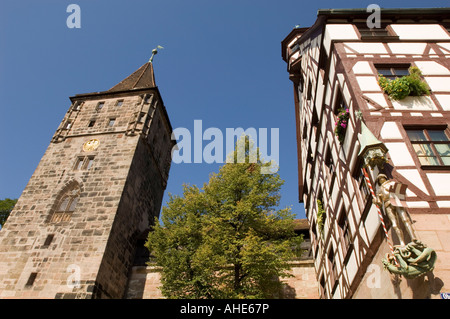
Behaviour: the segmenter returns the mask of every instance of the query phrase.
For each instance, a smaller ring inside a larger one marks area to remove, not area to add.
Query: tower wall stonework
[[[303,260],[301,261],[295,261],[291,262],[291,268],[290,272],[291,277],[279,278],[285,284],[281,299],[319,299],[318,288],[313,260]],[[161,280],[162,268],[157,266],[134,266],[129,278],[129,283],[125,297],[128,299],[163,299],[164,297],[161,291]]]
[[[123,298],[135,253],[138,239],[146,235],[150,225],[158,215],[170,167],[171,127],[157,88],[137,89],[117,92],[102,92],[72,97],[72,104],[51,142],[0,233],[0,298]],[[79,196],[71,208],[64,212],[59,212],[68,193],[72,198]],[[91,149],[84,148],[86,142],[95,140]]]

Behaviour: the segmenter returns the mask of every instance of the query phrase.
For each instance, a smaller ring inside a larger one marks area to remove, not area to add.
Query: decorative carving
[[[87,152],[96,150],[98,147],[100,143],[99,140],[95,139],[91,139],[83,144],[83,150]]]
[[[410,220],[405,209],[399,206],[395,206],[392,198],[396,183],[392,180],[388,180],[387,176],[380,173],[377,177],[379,188],[377,192],[375,203],[383,208],[383,210],[390,220],[393,228],[399,239],[400,245],[396,246],[391,254],[387,254],[385,259],[382,260],[383,265],[390,273],[404,276],[405,278],[412,279],[420,276],[434,269],[434,265],[437,257],[436,252],[417,239]],[[407,232],[411,239],[411,243],[405,244],[405,237],[399,223],[403,223]]]
[[[423,275],[428,272],[433,270],[437,256],[436,252],[431,248],[428,247],[419,240],[414,240],[403,247],[396,246],[393,255],[387,254],[385,259],[382,260],[383,265],[390,273],[400,275],[408,279],[413,279]],[[398,263],[398,267],[395,263],[395,258]]]
[[[368,149],[365,153],[363,157],[364,159],[364,164],[367,166],[371,166],[369,167],[373,170],[376,166],[377,167],[381,170],[385,169],[384,168],[384,164],[387,163],[387,160],[385,152],[382,149],[378,148],[374,148],[372,149]]]

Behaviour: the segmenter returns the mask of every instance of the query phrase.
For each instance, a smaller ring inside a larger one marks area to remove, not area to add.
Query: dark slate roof
[[[126,91],[130,90],[156,87],[154,75],[153,67],[151,62],[148,62],[143,65],[137,70],[129,76],[119,83],[107,91],[106,92]]]

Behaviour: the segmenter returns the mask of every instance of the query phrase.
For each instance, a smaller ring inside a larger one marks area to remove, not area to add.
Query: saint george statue
[[[413,240],[417,239],[415,234],[410,220],[405,209],[400,206],[395,206],[392,202],[392,196],[391,196],[395,182],[391,180],[388,180],[387,176],[383,174],[379,174],[377,177],[377,181],[379,188],[376,195],[377,198],[375,203],[380,207],[382,207],[385,213],[391,221],[393,229],[394,229],[399,239],[401,246],[406,246],[405,239],[402,229],[400,227],[400,222],[403,222],[404,225],[412,241]]]
[[[392,255],[387,254],[386,258],[382,260],[384,267],[393,274],[403,275],[405,278],[412,279],[424,275],[425,273],[433,270],[437,256],[435,251],[417,239],[409,217],[404,207],[397,204],[393,199],[395,195],[396,182],[388,179],[384,174],[377,175],[377,182],[379,186],[374,203],[381,207],[390,220],[393,228],[399,239],[400,245],[396,246]],[[411,240],[410,242],[406,244],[404,234],[399,223],[403,223]]]

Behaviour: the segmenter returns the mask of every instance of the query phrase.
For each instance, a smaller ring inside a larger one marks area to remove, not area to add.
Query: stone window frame
[[[73,169],[75,171],[85,171],[90,170],[94,162],[95,156],[96,155],[78,155]]]
[[[72,127],[73,123],[73,121],[72,120],[68,120],[64,123],[63,128],[64,130],[68,130]]]
[[[38,274],[37,272],[32,272],[27,280],[26,285],[25,283],[25,287],[31,287],[33,286]]]
[[[54,202],[50,210],[48,215],[47,222],[53,224],[70,221],[73,213],[79,205],[81,197],[82,189],[82,184],[74,179],[72,179],[63,186],[58,194],[54,199]]]
[[[99,111],[104,108],[105,105],[105,101],[100,101],[97,103],[96,110],[97,111]]]
[[[108,128],[114,127],[114,126],[116,122],[116,117],[110,117],[107,125]]]

